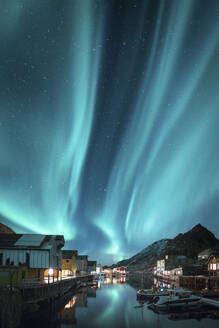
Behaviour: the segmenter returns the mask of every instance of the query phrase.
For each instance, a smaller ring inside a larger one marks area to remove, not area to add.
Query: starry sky
[[[66,242],[65,249],[76,249],[103,264],[112,263],[131,256],[156,240],[169,237],[188,230],[200,222],[219,237],[219,26],[219,0],[213,0],[50,0],[0,0],[0,220],[18,232],[50,234],[64,234]]]

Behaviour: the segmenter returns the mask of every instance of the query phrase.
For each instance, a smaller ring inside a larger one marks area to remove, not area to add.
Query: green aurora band
[[[214,202],[219,192],[218,168],[219,164],[219,64],[219,2],[213,0],[199,8],[199,1],[194,0],[174,1],[158,1],[152,32],[147,27],[152,1],[139,1],[138,14],[133,14],[132,1],[128,1],[127,8],[122,15],[115,18],[115,11],[106,0],[96,1],[76,0],[68,3],[61,20],[69,21],[66,45],[57,57],[66,60],[66,77],[55,60],[51,65],[52,69],[46,73],[39,64],[42,91],[46,96],[36,93],[29,103],[12,97],[6,92],[1,97],[0,128],[0,213],[4,221],[19,231],[31,231],[44,234],[64,234],[68,247],[79,247],[84,252],[91,252],[105,262],[122,260],[155,240],[173,236],[199,222],[206,224],[213,229],[217,226],[216,218],[219,209]],[[28,28],[25,23],[16,37],[15,32],[30,10],[36,14],[43,11],[41,21],[48,19],[51,6],[58,7],[58,2],[28,1],[15,2],[10,0],[3,3],[0,21],[1,31],[0,37],[6,39],[8,49],[13,49],[17,37],[23,40],[23,34]],[[57,39],[61,43],[59,36],[50,36],[56,23],[49,21],[48,26],[42,22],[42,39],[46,34],[48,44]],[[104,88],[104,78],[112,66],[110,88]],[[113,120],[109,122],[102,121],[101,111],[108,110]],[[141,47],[142,38],[151,33],[146,49]],[[118,139],[112,139],[118,129],[118,123],[124,122]],[[113,17],[121,22],[121,29],[113,28]],[[32,79],[38,78],[33,75],[24,87],[28,93],[28,82],[33,93]],[[43,62],[43,56],[36,43],[36,56]],[[22,50],[17,50],[19,60],[24,60]],[[110,170],[105,171],[106,161],[110,161]],[[88,171],[97,174],[90,181]],[[53,68],[57,76],[53,88]],[[51,51],[46,42],[41,48]],[[107,137],[111,143],[108,147],[105,141]],[[39,18],[34,16],[33,21],[37,23]],[[6,83],[1,77],[1,87]],[[47,93],[54,101],[48,100]],[[112,0],[112,7],[117,5]],[[107,54],[105,49],[113,52]]]

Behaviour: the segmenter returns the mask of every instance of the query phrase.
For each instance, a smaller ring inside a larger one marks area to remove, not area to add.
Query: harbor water
[[[57,308],[55,312],[48,314],[47,319],[43,316],[31,322],[31,327],[71,328],[75,327],[86,328],[100,328],[107,327],[111,328],[122,327],[126,328],[139,327],[161,328],[182,327],[192,328],[219,327],[219,310],[213,310],[204,313],[196,312],[173,313],[157,314],[148,308],[148,303],[139,303],[136,299],[136,292],[140,282],[137,278],[131,277],[132,278],[120,277],[114,278],[110,277],[98,282],[98,287],[83,287],[74,294],[69,296],[67,301]],[[30,327],[30,322],[28,323],[23,323],[21,327]],[[146,281],[143,287],[150,287],[146,284],[151,284],[150,280]],[[40,324],[38,320],[41,320]]]

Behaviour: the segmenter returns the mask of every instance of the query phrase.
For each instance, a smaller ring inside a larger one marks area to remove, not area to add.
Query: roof
[[[165,271],[167,271],[168,269],[168,271],[176,269],[176,265],[172,264],[167,264],[165,267]]]
[[[210,255],[211,254],[213,250],[211,249],[206,249],[202,251],[203,252],[198,253],[198,256],[206,255]]]
[[[40,247],[40,246],[45,238],[45,235],[35,234],[26,234],[24,235],[23,235],[15,242],[14,246],[36,246]]]
[[[183,255],[177,255],[176,258],[179,259],[187,259],[187,257]]]
[[[214,257],[219,258],[219,252],[217,249],[216,251],[212,251],[207,260],[207,262],[209,262],[213,256]]]
[[[0,234],[0,248],[2,247],[6,248],[11,247],[13,247],[15,243],[22,235],[18,234]]]
[[[47,249],[51,248],[52,242],[52,240],[59,241],[61,245],[61,247],[64,246],[64,236],[60,235],[52,235],[30,234],[0,234],[0,248],[9,249],[21,249],[25,248],[30,249]]]
[[[62,250],[62,258],[67,259],[69,259],[73,257],[73,256],[77,256],[78,252],[77,250]]]

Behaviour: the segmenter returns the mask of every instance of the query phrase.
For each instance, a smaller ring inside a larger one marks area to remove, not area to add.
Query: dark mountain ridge
[[[166,255],[184,255],[190,258],[197,258],[198,253],[206,249],[212,249],[219,248],[219,241],[214,235],[214,234],[200,224],[198,224],[187,232],[183,234],[182,233],[178,234],[175,238],[171,239],[163,239],[153,243],[144,249],[140,252],[129,259],[124,260],[117,263],[116,266],[127,266],[129,271],[141,271],[143,270],[151,272],[156,263],[157,260],[162,258]]]
[[[5,225],[1,223],[0,224],[0,234],[4,233],[9,234],[14,234],[15,233],[12,229]]]

